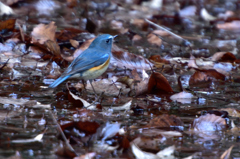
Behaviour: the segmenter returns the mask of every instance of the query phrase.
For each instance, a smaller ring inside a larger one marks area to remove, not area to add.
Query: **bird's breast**
[[[110,56],[107,61],[101,65],[88,69],[90,70],[85,71],[80,75],[83,77],[81,78],[85,80],[94,79],[98,77],[104,73],[107,69],[109,65],[110,61]]]

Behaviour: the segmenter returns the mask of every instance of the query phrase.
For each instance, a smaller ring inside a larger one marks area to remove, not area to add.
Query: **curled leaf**
[[[154,91],[155,90],[159,90],[164,91],[170,93],[174,92],[173,91],[169,83],[165,77],[160,73],[156,72],[153,72],[150,77],[148,85],[148,92],[150,93]]]
[[[205,132],[210,131],[216,131],[223,130],[227,127],[227,123],[226,123],[225,119],[219,116],[217,116],[213,114],[207,114],[205,115],[200,117],[194,120],[193,127],[195,131]]]
[[[215,53],[212,57],[212,61],[225,62],[229,62],[233,63],[236,59],[235,55],[231,54],[233,53],[227,52],[219,52]]]
[[[210,82],[216,80],[223,80],[221,81],[225,80],[225,75],[222,74],[213,69],[206,70],[202,70],[198,69],[190,78],[189,81],[189,85],[191,86],[204,83]]]
[[[33,30],[31,34],[32,36],[32,43],[40,44],[45,46],[51,52],[55,55],[60,55],[60,48],[56,41],[55,34],[56,29],[55,22],[52,22],[47,25],[43,24],[41,24],[37,25]]]

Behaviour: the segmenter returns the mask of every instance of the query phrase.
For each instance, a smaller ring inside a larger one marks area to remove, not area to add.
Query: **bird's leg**
[[[92,84],[92,80],[89,80],[92,88],[95,94],[96,97],[97,95],[97,94]]]
[[[82,94],[86,94],[87,92],[86,88],[86,84],[84,80],[83,79],[81,80],[83,85],[83,89],[82,92],[81,90]]]

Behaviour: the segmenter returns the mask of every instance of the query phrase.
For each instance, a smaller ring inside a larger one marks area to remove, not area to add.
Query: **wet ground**
[[[158,1],[90,1],[80,2],[76,0],[62,1],[41,0],[37,1],[20,0],[18,1],[4,1],[5,9],[0,11],[1,18],[0,27],[0,148],[0,158],[73,158],[77,156],[97,158],[202,158],[239,158],[239,118],[240,102],[239,43],[240,26],[239,7],[239,2],[235,1],[180,1],[176,2],[165,0],[162,4]],[[68,80],[54,89],[47,88],[67,67],[75,57],[88,47],[92,40],[99,34],[105,34],[118,35],[115,39],[112,51],[113,56],[108,70],[92,83],[98,95],[95,95],[88,81]],[[64,137],[69,141],[69,145],[65,142]],[[6,5],[11,9],[6,11]]]

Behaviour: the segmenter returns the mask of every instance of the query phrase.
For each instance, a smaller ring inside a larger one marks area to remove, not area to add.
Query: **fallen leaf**
[[[227,52],[218,52],[214,54],[211,59],[213,60],[211,61],[226,62],[231,62],[232,63],[236,60],[237,60],[235,56],[236,55],[231,54],[233,53]]]
[[[194,120],[193,125],[193,129],[198,132],[202,132],[215,131],[219,131],[223,130],[227,128],[227,124],[225,119],[219,116],[217,116],[214,114],[207,114],[203,116],[201,116],[198,118]]]
[[[42,142],[42,139],[44,134],[42,134],[44,133],[40,134],[35,137],[31,139],[20,139],[10,141],[13,143],[22,143],[20,144],[25,143],[40,142]]]
[[[150,153],[151,152],[142,151],[138,146],[138,144],[142,142],[143,141],[139,138],[137,138],[131,142],[131,146],[133,154],[134,154],[137,159],[165,159],[174,158],[173,154],[175,150],[175,146],[171,146],[164,149],[160,151],[156,154]]]
[[[12,9],[13,8],[11,8],[3,3],[1,1],[0,3],[0,16],[5,15],[10,15],[14,13]]]
[[[102,129],[101,134],[103,136],[102,141],[106,141],[105,140],[112,137],[116,135],[116,133],[118,133],[120,129],[120,125],[122,124],[118,123],[111,123],[107,122],[104,128]]]
[[[117,106],[111,107],[113,110],[117,111],[126,110],[124,111],[130,110],[132,102],[132,100],[130,100],[130,101],[121,106]]]
[[[235,20],[231,22],[227,22],[222,24],[217,24],[216,28],[217,27],[219,29],[221,29],[229,31],[239,31],[240,27],[240,21],[236,20]]]
[[[99,128],[100,124],[94,121],[80,121],[75,123],[74,122],[75,127],[84,132],[88,135],[94,134],[96,133],[98,128]]]
[[[70,148],[69,150],[69,147],[64,143],[60,140],[60,144],[59,142],[58,146],[55,151],[55,155],[56,153],[57,155],[71,158],[76,157],[76,155],[73,151],[72,152]]]
[[[118,150],[119,145],[113,146],[108,145],[110,144],[98,143],[97,143],[93,145],[93,151],[100,152],[104,151],[102,150],[112,152],[116,150],[117,148]]]
[[[54,54],[52,55],[58,55],[59,57],[60,53],[60,48],[58,44],[57,45],[56,41],[47,40],[44,44],[45,44],[48,50],[52,53]]]
[[[53,41],[57,40],[55,38],[55,32],[57,27],[55,26],[55,22],[52,22],[47,25],[43,24],[41,24],[37,25],[33,30],[31,34],[32,36],[32,41],[33,43],[37,42],[41,44],[45,44],[44,43],[49,40],[52,41]]]
[[[153,72],[150,77],[148,85],[148,92],[150,93],[155,91],[153,90],[159,90],[164,91],[170,93],[174,92],[173,91],[168,81],[167,80],[162,74],[157,72]]]
[[[225,79],[225,75],[222,74],[213,69],[205,70],[196,69],[198,70],[190,77],[189,81],[189,85],[192,86],[204,83],[211,82],[211,81],[220,80],[224,81]]]
[[[194,96],[190,93],[184,91],[179,93],[178,93],[171,96],[170,98],[171,100],[179,102],[183,104],[187,103],[191,103],[192,99]]]
[[[13,31],[15,27],[15,25],[16,19],[9,19],[5,21],[0,21],[0,31],[4,29],[7,29],[9,31]],[[1,13],[1,7],[0,9],[0,15]]]
[[[196,58],[191,54],[190,58],[188,62],[188,68],[199,68],[196,62]]]
[[[174,145],[169,147],[168,147],[162,150],[156,154],[158,157],[163,159],[166,158],[166,159],[171,156],[174,157],[173,155],[175,150],[175,146]]]
[[[174,115],[168,115],[164,114],[164,115],[159,116],[152,119],[147,126],[148,127],[159,127],[163,128],[163,127],[167,128],[174,127],[179,127],[179,126],[183,127],[184,123],[182,122],[180,118]]]
[[[156,45],[160,47],[162,45],[162,41],[157,35],[150,33],[149,35],[148,33],[147,40],[150,44]]]
[[[208,13],[208,11],[204,8],[202,8],[200,12],[201,17],[206,21],[209,21],[207,22],[212,21],[213,21],[217,19],[217,17],[215,17]]]
[[[170,62],[168,60],[162,59],[160,55],[152,55],[149,59],[149,60],[160,63],[166,64],[170,64]]]
[[[127,136],[124,136],[120,142],[121,143],[119,143],[121,148],[128,149],[130,147],[130,143],[128,139],[127,140]]]
[[[83,106],[84,106],[85,103],[83,104],[82,100],[78,99],[80,98],[78,97],[71,92],[69,88],[68,87],[69,93],[68,94],[68,98],[69,102],[71,102],[72,103],[74,107],[81,108]]]
[[[43,24],[41,24],[37,25],[33,30],[31,34],[32,36],[32,43],[44,45],[49,51],[55,55],[60,56],[60,48],[56,41],[55,34],[56,29],[55,22],[52,22],[47,25]]]
[[[220,159],[230,159],[230,155],[232,150],[234,146],[235,145],[232,146],[221,155]]]
[[[131,148],[133,153],[137,159],[160,159],[158,156],[152,153],[147,152],[143,151],[132,142],[131,144]]]
[[[94,104],[95,103],[91,104],[85,100],[75,95],[70,91],[68,87],[67,88],[69,92],[68,98],[74,102],[75,102],[77,106],[79,106],[84,105],[82,106],[88,109],[93,110],[97,109],[96,105]],[[78,100],[79,101],[83,104],[79,105],[79,104]]]
[[[180,10],[179,12],[180,16],[184,18],[187,17],[191,17],[196,15],[197,7],[193,5],[189,5],[191,6],[187,6]]]
[[[64,42],[69,41],[69,40],[74,38],[78,36],[80,33],[85,32],[86,32],[86,31],[75,28],[65,28],[63,29],[59,32],[60,31],[56,32],[56,37],[57,41],[62,42]]]

